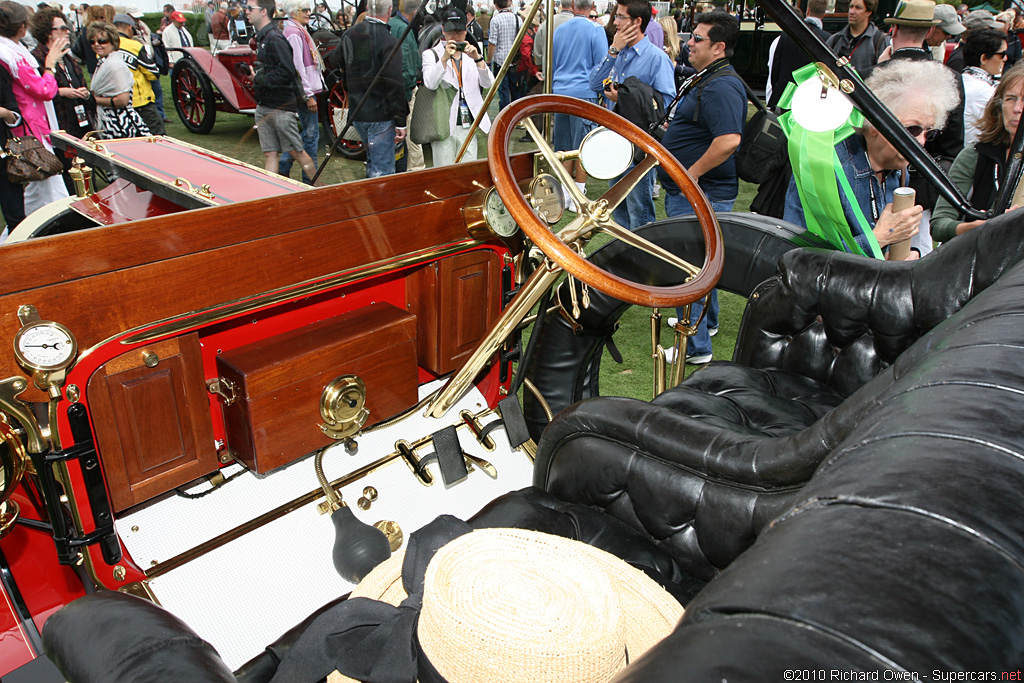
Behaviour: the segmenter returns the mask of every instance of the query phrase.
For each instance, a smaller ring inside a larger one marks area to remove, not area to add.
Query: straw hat
[[[481,529],[461,536],[441,548],[427,565],[417,634],[421,649],[432,665],[449,683],[488,681],[536,683],[594,683],[607,681],[671,632],[683,614],[683,607],[648,576],[607,552],[570,539],[519,529]],[[401,577],[405,554],[402,550],[370,572],[350,595],[397,605],[407,597]],[[329,683],[353,681],[335,671],[328,679]]]
[[[886,18],[884,23],[913,27],[927,27],[937,25],[941,22],[934,18],[936,3],[931,0],[900,0],[892,17]]]

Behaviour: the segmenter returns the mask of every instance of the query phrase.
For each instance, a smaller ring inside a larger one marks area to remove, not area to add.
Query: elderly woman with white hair
[[[325,83],[322,74],[324,70],[323,60],[307,28],[311,14],[311,0],[283,0],[278,4],[288,17],[282,24],[282,31],[292,50],[293,63],[298,74],[304,101],[297,103],[303,148],[316,164],[319,141],[318,94],[325,90]],[[280,158],[278,171],[281,175],[289,176],[293,163],[290,153],[284,152]],[[308,184],[310,179],[303,170],[303,180]]]
[[[922,206],[916,206],[894,213],[891,205],[894,191],[904,179],[908,163],[888,140],[869,122],[864,127],[838,143],[834,150],[846,178],[839,178],[839,198],[850,233],[864,254],[873,254],[872,241],[882,249],[917,235],[922,217]],[[949,112],[960,102],[953,75],[940,62],[898,59],[874,70],[866,85],[921,145],[936,135],[946,122]],[[795,178],[787,192],[784,220],[806,227],[808,223]],[[911,250],[909,258],[915,258],[920,254]]]

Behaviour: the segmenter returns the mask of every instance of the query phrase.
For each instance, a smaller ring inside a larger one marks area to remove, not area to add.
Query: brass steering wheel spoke
[[[608,212],[612,211],[621,204],[648,172],[659,165],[657,160],[652,154],[647,154],[642,161],[629,170],[626,174],[596,201],[601,202],[602,200],[606,203]]]
[[[630,245],[662,260],[671,265],[678,267],[692,277],[699,273],[700,269],[684,259],[630,231],[612,220],[602,223],[600,229],[614,237]]]
[[[547,142],[543,134],[528,116],[522,122],[525,128],[538,146],[538,150],[551,168],[551,172],[568,192],[578,207],[582,207],[589,201],[576,185],[574,180],[562,164],[556,153]]]

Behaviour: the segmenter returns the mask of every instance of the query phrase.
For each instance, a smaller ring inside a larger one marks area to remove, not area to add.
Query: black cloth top
[[[297,102],[300,93],[299,78],[294,66],[292,49],[281,30],[272,23],[269,23],[256,33],[257,51],[254,80],[254,92],[257,102],[262,106],[291,111],[297,111]]]
[[[992,208],[1002,186],[1005,181],[1005,166],[1007,150],[1005,145],[976,142],[975,147],[978,157],[973,180],[970,202],[974,208],[986,210]]]
[[[54,97],[53,102],[58,123],[61,129],[74,136],[80,137],[93,129],[91,125],[80,126],[75,107],[81,105],[85,107],[90,121],[96,121],[95,101],[91,94],[87,100],[67,98],[59,94]],[[59,88],[76,88],[85,87],[84,78],[81,68],[75,59],[66,54],[56,66],[54,72]],[[42,70],[48,50],[45,45],[38,45],[32,52]]]
[[[792,73],[812,61],[792,37],[782,34],[777,45],[771,67],[771,75],[772,95],[768,102],[770,108],[777,105],[787,85],[792,79]],[[814,23],[805,19],[805,22],[813,33],[819,37],[824,43],[832,35]]]
[[[405,127],[409,108],[406,100],[401,55],[392,59],[370,93],[368,90],[375,76],[398,43],[386,24],[371,17],[347,30],[343,36],[339,48],[344,68],[344,79],[349,98],[350,112],[355,112],[354,121],[376,122],[393,120],[396,126]],[[365,99],[366,103],[357,112],[360,102]]]

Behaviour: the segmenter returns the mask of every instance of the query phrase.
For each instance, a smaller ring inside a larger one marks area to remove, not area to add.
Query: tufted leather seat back
[[[971,231],[919,261],[894,264],[839,252],[796,250],[786,253],[780,261],[779,274],[763,283],[751,295],[738,338],[733,360],[748,367],[783,369],[820,382],[846,397],[891,364],[926,332],[940,323],[994,282],[1007,267],[1021,259],[1024,241],[1011,225],[1019,220],[1009,215],[993,220],[988,229]]]
[[[933,679],[940,672],[1016,672],[1024,655],[1024,516],[1020,515],[1024,477],[1024,265],[1016,265],[897,361],[895,380],[879,392],[856,429],[829,453],[808,483],[770,523],[751,546],[692,600],[678,629],[619,678],[619,682],[749,681],[782,680],[787,669],[880,671],[879,680],[899,680],[903,672]],[[985,276],[975,268],[972,283],[980,289]]]

